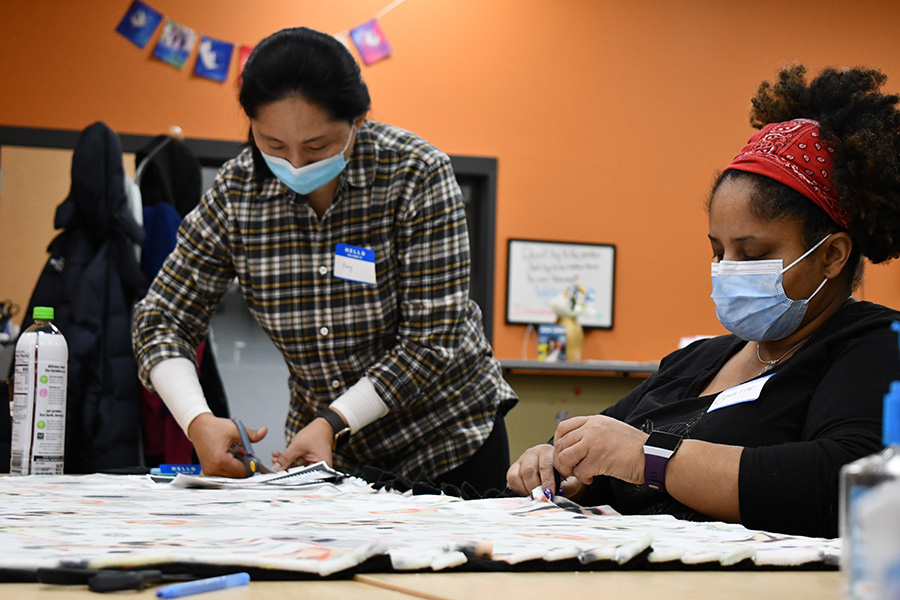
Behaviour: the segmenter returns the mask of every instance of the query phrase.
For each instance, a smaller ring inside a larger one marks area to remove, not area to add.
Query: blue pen
[[[248,584],[250,580],[249,574],[244,572],[232,574],[211,578],[170,585],[162,588],[156,591],[156,596],[160,598],[170,599],[174,598]]]

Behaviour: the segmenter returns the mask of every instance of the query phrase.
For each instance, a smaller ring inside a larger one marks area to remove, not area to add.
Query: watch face
[[[332,429],[333,435],[333,450],[345,443],[349,438],[351,431],[350,426],[344,422],[337,412],[331,409],[326,409],[317,416],[326,420]]]
[[[673,451],[677,448],[683,438],[679,435],[658,431],[653,431],[645,443],[645,445],[663,449]]]
[[[337,448],[341,446],[349,440],[351,429],[348,425],[342,429],[338,431],[334,434],[334,448]]]

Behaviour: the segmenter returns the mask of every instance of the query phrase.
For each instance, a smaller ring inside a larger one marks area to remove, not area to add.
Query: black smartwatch
[[[351,428],[335,410],[328,408],[316,415],[326,420],[331,427],[333,432],[333,438],[332,449],[334,450],[339,448],[346,444],[349,439]]]
[[[671,433],[659,431],[652,431],[643,448],[645,458],[644,475],[645,484],[651,488],[665,491],[665,473],[668,461],[678,449],[682,441],[682,436]]]

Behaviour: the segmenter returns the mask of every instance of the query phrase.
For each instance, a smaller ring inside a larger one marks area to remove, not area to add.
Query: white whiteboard
[[[552,323],[556,322],[556,315],[548,302],[576,281],[586,289],[593,291],[594,299],[590,304],[596,313],[579,317],[579,321],[584,327],[603,328],[613,328],[614,271],[615,265],[615,246],[611,245],[510,239],[508,245],[508,270],[506,322],[512,324],[529,324]]]

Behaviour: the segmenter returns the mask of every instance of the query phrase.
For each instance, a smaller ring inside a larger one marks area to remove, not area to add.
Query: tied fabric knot
[[[468,500],[516,496],[509,490],[499,490],[493,488],[480,492],[468,482],[463,482],[460,487],[449,483],[437,483],[431,480],[423,469],[414,479],[405,478],[371,465],[364,465],[358,475],[375,489],[403,493],[411,490],[413,495],[446,495]]]

